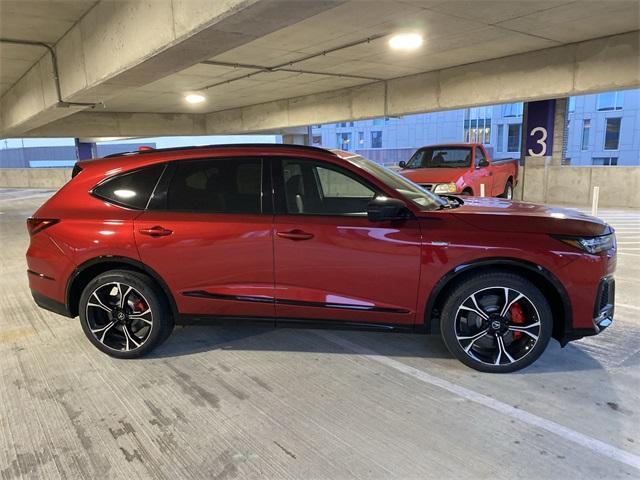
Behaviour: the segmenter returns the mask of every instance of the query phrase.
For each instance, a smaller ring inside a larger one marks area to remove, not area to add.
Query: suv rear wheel
[[[509,273],[495,272],[472,277],[456,287],[443,306],[441,318],[441,330],[444,342],[451,353],[467,366],[483,372],[505,373],[519,370],[533,363],[544,351],[550,339],[552,328],[552,312],[544,296],[536,286],[525,278]]]
[[[123,270],[112,270],[99,275],[86,286],[80,298],[79,312],[82,328],[89,340],[101,351],[117,358],[135,358],[146,354],[166,340],[173,329],[174,321],[166,299],[151,278],[141,273]]]

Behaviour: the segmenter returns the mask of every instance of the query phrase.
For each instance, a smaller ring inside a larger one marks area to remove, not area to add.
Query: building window
[[[503,152],[504,150],[504,125],[501,124],[497,126],[497,140],[496,151],[499,152]]]
[[[382,131],[372,131],[371,134],[371,148],[382,148]]]
[[[583,122],[583,126],[581,144],[581,149],[583,150],[587,150],[589,146],[590,123],[590,119],[584,119]]]
[[[491,141],[491,107],[475,107],[466,109],[465,112],[463,136],[464,141],[470,143],[480,143],[489,144]]]
[[[575,110],[576,101],[576,97],[569,97],[568,99],[567,106],[567,110],[569,113],[573,113]]]
[[[522,116],[523,112],[523,102],[516,102],[518,103],[502,104],[502,117],[513,117]]]
[[[623,92],[613,91],[615,92],[608,92],[602,93],[597,95],[597,110],[602,111],[621,110],[623,101]]]
[[[521,124],[509,124],[508,128],[507,151],[510,152],[519,152],[521,143]]]
[[[604,142],[604,150],[617,150],[619,147],[619,143],[621,123],[621,118],[607,118],[606,121],[605,137]]]
[[[592,160],[592,165],[607,166],[613,166],[617,165],[618,161],[618,157],[593,157]]]
[[[355,127],[353,126],[355,125],[353,121],[351,122],[349,122],[349,126],[351,127]]]
[[[364,142],[365,144],[364,136],[364,132],[358,132],[358,147],[363,148],[364,148]]]
[[[338,148],[342,150],[348,151],[350,150],[351,140],[352,134],[348,132],[344,132],[342,133],[338,133],[337,136],[337,144]]]

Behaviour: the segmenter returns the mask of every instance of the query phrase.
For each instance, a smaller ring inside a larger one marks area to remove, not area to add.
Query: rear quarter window
[[[143,168],[117,175],[104,181],[94,188],[92,192],[93,195],[110,203],[129,208],[142,210],[146,208],[152,193],[165,167],[164,163]]]

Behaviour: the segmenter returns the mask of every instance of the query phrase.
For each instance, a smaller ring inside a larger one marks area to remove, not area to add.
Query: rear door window
[[[158,164],[133,171],[121,174],[106,180],[93,189],[93,195],[114,204],[133,209],[144,210],[148,203],[151,195],[165,167],[165,164]]]
[[[179,161],[174,163],[175,170],[167,191],[166,206],[167,210],[191,212],[260,214],[262,210],[262,173],[263,167],[261,158],[221,158],[203,160]]]

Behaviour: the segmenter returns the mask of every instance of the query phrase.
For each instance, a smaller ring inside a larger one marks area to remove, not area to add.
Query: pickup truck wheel
[[[509,273],[496,272],[472,277],[456,287],[443,306],[441,317],[441,330],[444,343],[452,354],[465,365],[482,372],[505,373],[517,371],[531,364],[543,353],[550,339],[553,321],[550,307],[544,296],[536,286],[525,278]]]
[[[503,198],[511,200],[513,199],[513,186],[512,181],[508,180],[505,186],[504,193],[500,196]]]

